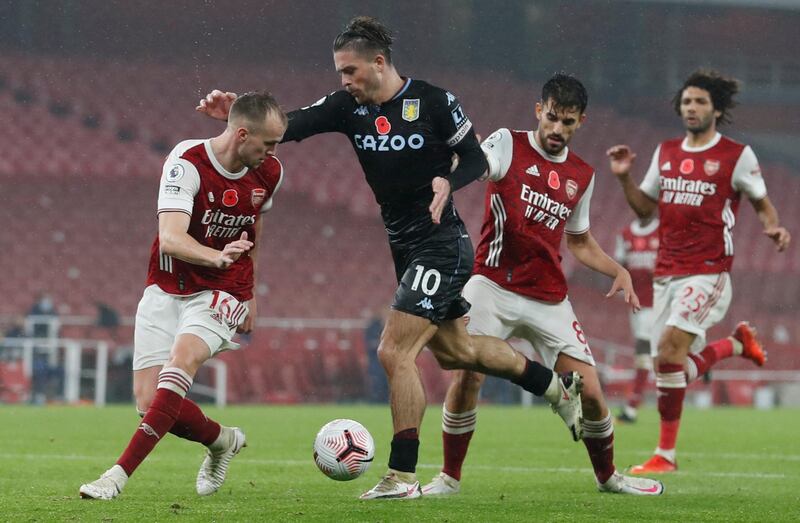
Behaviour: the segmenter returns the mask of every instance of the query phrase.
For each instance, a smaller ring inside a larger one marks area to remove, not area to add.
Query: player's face
[[[268,156],[275,153],[278,144],[281,140],[286,129],[282,121],[277,117],[269,115],[262,126],[246,132],[239,147],[239,159],[247,168],[258,168]]]
[[[696,134],[704,133],[716,125],[716,118],[720,116],[720,112],[714,110],[713,103],[710,94],[707,90],[697,87],[692,86],[685,88],[681,96],[680,110],[681,116],[687,131]]]
[[[539,124],[536,134],[539,145],[550,155],[559,155],[570,141],[574,134],[586,118],[585,114],[580,112],[577,108],[564,108],[556,106],[552,99],[548,99],[545,103],[536,103],[536,114]]]
[[[376,56],[373,60],[369,60],[353,50],[343,49],[334,53],[334,61],[336,70],[340,75],[343,88],[354,97],[359,104],[365,104],[374,103],[380,87],[380,73],[383,60],[381,55]]]

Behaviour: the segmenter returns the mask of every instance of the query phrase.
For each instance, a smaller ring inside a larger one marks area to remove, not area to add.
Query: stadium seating
[[[3,193],[0,271],[4,276],[4,298],[0,303],[0,315],[15,316],[27,310],[38,292],[48,290],[65,316],[94,316],[97,301],[109,304],[124,317],[132,317],[142,291],[150,245],[156,230],[156,190],[164,155],[178,140],[214,135],[222,125],[193,112],[197,99],[213,86],[241,92],[257,86],[269,86],[287,108],[307,105],[337,86],[335,74],[323,79],[279,63],[260,71],[231,65],[207,67],[71,60],[10,54],[0,55],[0,110],[12,124],[0,129],[4,152],[0,157],[0,181]],[[273,211],[267,215],[257,290],[260,316],[312,318],[359,318],[390,303],[395,284],[393,269],[377,207],[346,137],[332,135],[278,147],[287,175]],[[296,401],[357,398],[363,391],[364,350],[360,332],[270,329],[255,335],[243,357],[229,355],[233,400]],[[735,300],[727,320],[715,332],[726,333],[738,319],[750,318],[768,335],[780,328],[788,332],[789,346],[800,343],[800,327],[795,320],[800,286],[800,251],[796,242],[787,254],[776,256],[749,204],[743,201],[734,235],[737,252],[734,274]],[[611,107],[592,105],[588,120],[572,147],[598,169],[592,211],[593,234],[606,250],[612,251],[615,235],[632,217],[617,184],[607,171],[606,147],[626,141],[639,153],[638,170],[643,171],[658,140],[676,133],[638,117],[623,116]],[[432,82],[453,87],[479,131],[485,136],[498,127],[532,128],[534,103],[538,96],[532,85],[484,75],[436,71],[427,76]],[[572,276],[571,298],[588,336],[629,345],[627,315],[617,299],[611,307],[603,297],[610,282],[587,275],[568,254],[564,256],[564,270]],[[800,178],[785,165],[770,162],[763,168],[773,200],[787,225],[800,223],[800,208],[793,203],[800,189]],[[457,206],[474,238],[478,238],[483,212],[483,185],[475,184],[455,194]],[[428,353],[419,359],[431,398],[440,398],[445,378]],[[69,333],[82,336],[111,336],[100,329]],[[779,364],[792,364],[780,350],[771,354]],[[739,368],[746,363],[732,361],[729,368]]]

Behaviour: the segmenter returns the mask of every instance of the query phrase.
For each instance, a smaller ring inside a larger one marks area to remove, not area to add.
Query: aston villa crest
[[[419,118],[419,113],[420,99],[403,99],[402,115],[402,119],[409,122],[413,122]]]

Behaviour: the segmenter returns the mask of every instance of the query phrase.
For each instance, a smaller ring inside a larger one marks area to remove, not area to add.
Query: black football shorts
[[[461,317],[469,311],[470,305],[461,295],[462,289],[470,277],[474,260],[474,252],[470,239],[462,225],[446,227],[439,233],[410,245],[401,245],[390,244],[399,285],[395,293],[392,309],[397,310],[428,319],[435,324]]]

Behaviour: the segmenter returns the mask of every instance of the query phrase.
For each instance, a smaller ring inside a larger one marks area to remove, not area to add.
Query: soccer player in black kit
[[[355,17],[333,43],[334,61],[344,89],[330,94],[310,106],[288,113],[289,124],[283,141],[298,141],[324,132],[340,132],[348,135],[381,209],[399,283],[377,352],[388,377],[394,433],[389,461],[389,471],[375,487],[361,495],[361,499],[417,498],[422,494],[415,473],[418,454],[419,430],[426,402],[415,360],[426,344],[444,369],[467,369],[505,378],[538,396],[544,396],[568,425],[576,440],[580,438],[582,417],[580,400],[581,378],[576,372],[559,375],[520,354],[499,338],[467,335],[462,318],[470,308],[460,293],[471,273],[474,253],[468,234],[454,206],[451,193],[482,176],[488,167],[472,126],[459,101],[450,92],[422,81],[399,76],[391,61],[392,33],[373,17]],[[215,90],[199,103],[198,110],[223,121],[236,95]],[[452,153],[458,154],[458,167],[451,172]]]

